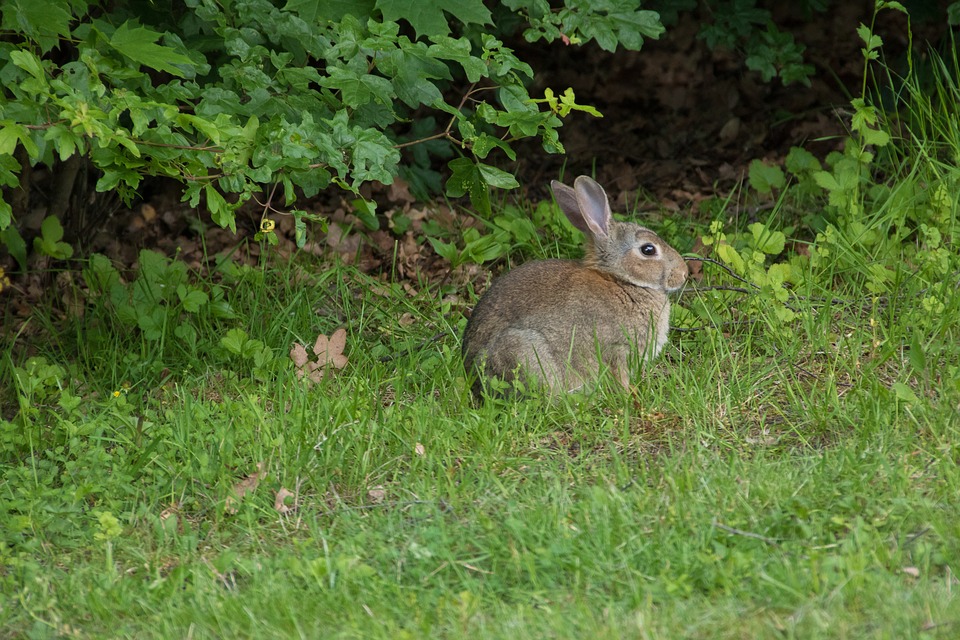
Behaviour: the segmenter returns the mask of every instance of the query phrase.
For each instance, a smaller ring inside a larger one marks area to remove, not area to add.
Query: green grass
[[[202,362],[168,345],[163,353],[133,332],[111,332],[94,351],[83,343],[105,315],[92,314],[48,343],[46,358],[69,369],[60,384],[90,401],[71,411],[58,406],[59,389],[33,393],[30,410],[4,428],[3,519],[0,626],[7,637],[512,637],[945,637],[952,637],[960,620],[953,575],[960,557],[960,425],[957,388],[934,383],[936,367],[916,376],[896,351],[874,346],[867,317],[858,308],[806,314],[788,333],[750,324],[724,336],[715,330],[676,334],[666,355],[640,377],[637,399],[603,389],[592,397],[471,404],[458,356],[458,314],[445,315],[435,296],[374,293],[380,284],[346,268],[300,280],[280,269],[249,275],[232,298],[249,331],[283,355],[294,338],[306,341],[341,324],[349,327],[348,368],[307,389],[281,361],[260,381],[248,365],[214,346],[221,329],[211,323]],[[231,514],[226,499],[259,462],[266,474]],[[282,516],[274,508],[274,492],[282,487],[298,492],[298,509]],[[908,381],[917,398],[908,403],[889,390],[892,380]],[[158,367],[174,371],[166,382],[129,376]],[[902,340],[910,329],[893,325],[887,340]],[[105,511],[118,518],[119,530],[100,522]],[[125,379],[134,383],[128,393],[112,396]],[[396,320],[405,312],[416,320],[404,328]],[[945,350],[958,337],[951,332],[940,339]]]
[[[603,384],[593,395],[471,402],[459,355],[463,310],[449,294],[471,297],[451,284],[418,283],[418,292],[301,255],[260,270],[223,265],[204,278],[155,261],[148,275],[123,285],[102,264],[74,282],[85,315],[62,314],[62,289],[17,333],[5,333],[0,369],[0,637],[259,638],[953,638],[960,632],[956,571],[960,568],[960,267],[954,243],[960,232],[955,195],[960,173],[952,162],[960,141],[946,118],[955,111],[957,92],[943,79],[941,100],[923,103],[917,86],[906,85],[913,109],[909,135],[845,178],[854,188],[826,199],[782,197],[770,221],[814,220],[795,234],[823,251],[817,267],[788,253],[799,270],[788,303],[797,316],[787,321],[774,290],[685,292],[680,303],[696,330],[673,333],[662,358],[635,377],[638,393],[630,398]],[[297,378],[287,354],[295,340],[307,345],[340,327],[346,327],[348,366],[311,387]],[[668,236],[683,251],[710,221],[671,225]],[[726,219],[729,241],[750,252],[744,224]],[[873,171],[891,178],[883,188],[856,177]],[[283,514],[274,503],[281,488],[295,493]],[[236,488],[257,473],[256,489],[237,499]],[[221,283],[230,307],[217,302]]]

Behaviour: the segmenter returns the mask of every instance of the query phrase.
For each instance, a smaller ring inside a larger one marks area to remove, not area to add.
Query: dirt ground
[[[610,54],[593,47],[575,48],[558,43],[525,49],[520,54],[538,70],[538,83],[560,91],[572,86],[579,100],[596,106],[604,116],[602,120],[574,112],[565,123],[560,137],[568,152],[565,158],[538,153],[531,143],[523,151],[519,172],[527,185],[546,184],[564,168],[567,175],[596,172],[598,180],[625,202],[638,191],[670,208],[682,208],[702,198],[727,192],[741,180],[752,159],[781,160],[792,146],[803,146],[820,157],[839,147],[849,122],[845,112],[852,95],[858,95],[864,67],[856,26],[870,21],[873,2],[847,2],[814,20],[800,20],[787,14],[776,16],[779,28],[792,31],[805,47],[807,62],[816,68],[809,87],[796,83],[785,87],[778,78],[768,83],[744,66],[742,52],[709,49],[697,35],[701,18],[690,15],[669,29],[660,41],[648,41],[641,51]],[[908,47],[906,19],[888,10],[876,29],[884,37],[884,50],[896,58]]]

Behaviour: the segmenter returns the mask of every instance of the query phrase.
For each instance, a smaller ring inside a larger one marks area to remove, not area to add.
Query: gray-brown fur
[[[587,239],[584,260],[550,260],[529,262],[499,277],[480,299],[469,321],[463,337],[463,352],[466,368],[478,376],[473,392],[478,395],[482,388],[481,376],[500,378],[511,382],[518,371],[526,382],[545,385],[553,392],[571,391],[592,383],[602,368],[609,368],[625,388],[629,388],[629,360],[638,350],[644,359],[656,357],[666,340],[669,317],[668,293],[682,287],[688,271],[682,257],[653,232],[639,225],[613,220],[604,190],[589,177],[580,176],[573,189],[555,181],[551,185],[558,203],[573,225],[585,233]]]

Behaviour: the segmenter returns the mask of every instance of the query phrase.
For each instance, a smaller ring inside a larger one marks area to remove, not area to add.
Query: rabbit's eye
[[[654,244],[650,243],[646,243],[640,246],[640,250],[643,255],[648,257],[653,256],[657,254],[657,248]]]

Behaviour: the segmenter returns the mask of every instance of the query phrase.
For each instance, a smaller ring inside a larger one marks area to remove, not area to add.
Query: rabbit
[[[603,370],[609,369],[626,390],[630,390],[628,361],[638,351],[646,361],[657,356],[667,341],[670,306],[668,294],[683,287],[689,270],[680,254],[652,231],[636,224],[614,220],[605,190],[587,175],[575,179],[573,189],[557,181],[550,182],[554,197],[570,222],[587,236],[583,260],[540,260],[523,264],[496,279],[476,305],[464,331],[462,347],[465,369],[476,376],[472,390],[475,397],[483,395],[483,377],[494,377],[510,382],[519,377],[526,385],[545,386],[551,395],[591,387]]]

